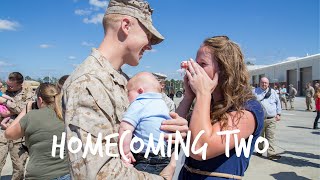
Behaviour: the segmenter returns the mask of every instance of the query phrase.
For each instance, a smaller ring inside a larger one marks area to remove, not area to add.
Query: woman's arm
[[[191,139],[191,144],[193,144],[195,138],[198,133],[202,130],[206,132],[198,139],[196,146],[196,150],[203,146],[206,142],[208,145],[206,155],[206,160],[220,155],[225,153],[226,143],[226,135],[219,135],[216,133],[221,131],[221,127],[220,123],[216,123],[213,125],[211,125],[210,114],[210,100],[209,102],[210,97],[202,96],[197,97],[197,101],[192,115],[190,124],[189,128],[192,132]],[[242,114],[236,114],[236,112],[232,112],[228,113],[228,130],[241,130],[237,134],[239,143],[241,138],[247,139],[254,131],[256,123],[253,116],[251,112],[247,111],[242,111]],[[234,136],[231,134],[229,144],[229,151],[235,147],[234,140]],[[191,151],[191,157],[198,160],[202,160],[202,154],[193,154]],[[237,123],[235,126],[235,121]]]
[[[215,89],[218,83],[218,71],[211,80],[204,70],[197,64],[191,61],[189,65],[189,70],[187,70],[188,79],[189,79],[191,88],[196,95],[196,101],[190,123],[189,128],[191,131],[191,144],[193,144],[196,136],[204,129],[204,134],[202,134],[196,143],[196,150],[203,146],[206,142],[208,146],[206,153],[206,159],[212,158],[222,154],[225,152],[226,142],[226,135],[219,136],[217,132],[221,131],[221,125],[219,122],[212,125],[210,117],[210,112],[211,94]],[[232,130],[239,129],[241,133],[238,133],[238,139],[245,138],[249,137],[253,132],[255,128],[255,121],[253,116],[251,112],[246,111],[242,111],[242,113],[236,114],[236,112],[232,112],[228,113],[228,130]],[[191,152],[191,157],[198,160],[202,160],[202,154],[194,154]],[[234,148],[234,139],[232,135],[229,144],[229,149]]]
[[[20,138],[24,136],[24,132],[21,127],[20,123],[19,123],[22,118],[24,117],[27,112],[27,108],[29,112],[31,109],[32,102],[28,102],[27,106],[29,108],[25,107],[12,123],[7,128],[5,132],[5,137],[9,140],[15,140]]]

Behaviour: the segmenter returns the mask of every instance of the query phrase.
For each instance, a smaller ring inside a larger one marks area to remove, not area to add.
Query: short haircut
[[[22,84],[24,80],[24,78],[22,74],[18,72],[13,72],[9,74],[9,78],[8,76],[9,81],[14,82],[18,84]]]

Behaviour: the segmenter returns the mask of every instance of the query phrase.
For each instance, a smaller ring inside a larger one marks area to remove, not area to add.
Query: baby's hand
[[[127,162],[126,158],[125,160],[123,156],[122,155],[121,159],[127,166],[134,166],[132,165],[135,161],[136,163],[136,161],[132,153],[130,151],[127,155],[126,153],[125,156],[128,160]]]
[[[6,129],[7,129],[9,125],[7,124],[10,119],[10,117],[8,117],[4,118],[1,122],[1,128],[5,130]]]

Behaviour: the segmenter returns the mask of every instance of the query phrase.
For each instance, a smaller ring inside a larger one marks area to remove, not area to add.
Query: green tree
[[[50,77],[47,76],[43,78],[43,82],[50,82]]]
[[[25,80],[31,80],[33,79],[29,76],[27,76],[26,75]]]

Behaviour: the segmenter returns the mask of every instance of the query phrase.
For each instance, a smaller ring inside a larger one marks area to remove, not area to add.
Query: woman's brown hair
[[[62,117],[61,102],[61,98],[59,98],[59,93],[60,93],[56,86],[54,84],[46,83],[41,83],[36,92],[37,97],[41,97],[43,101],[44,101],[46,105],[51,106],[53,107],[56,114],[58,118],[62,120],[63,119]]]
[[[228,117],[227,115],[230,110],[235,110],[237,113],[236,117],[239,119],[243,114],[241,112],[244,108],[244,104],[250,99],[254,98],[251,87],[249,81],[249,75],[244,61],[244,57],[239,46],[235,43],[229,40],[228,36],[215,36],[207,39],[203,42],[203,46],[208,47],[212,56],[218,63],[220,71],[219,74],[219,81],[218,85],[221,90],[224,99],[220,102],[215,102],[211,104],[211,118],[212,124],[220,122],[222,129],[227,129],[228,123]],[[234,122],[232,123],[236,125],[238,123]]]

